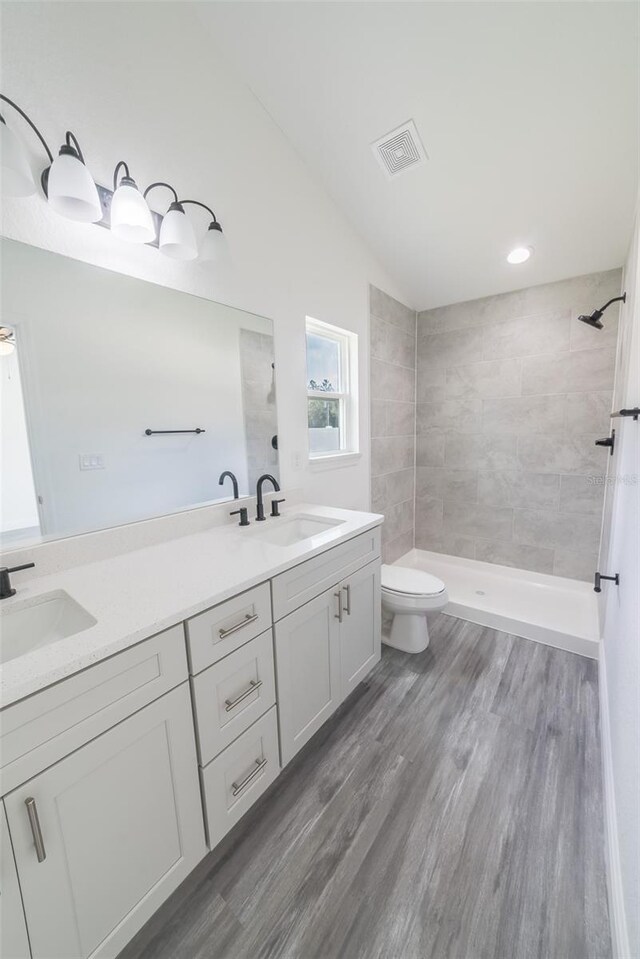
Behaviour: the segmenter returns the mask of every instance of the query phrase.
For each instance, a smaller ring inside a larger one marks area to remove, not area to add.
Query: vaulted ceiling
[[[364,2],[290,3],[215,2],[194,5],[201,22],[210,32],[214,49],[235,67],[354,226],[418,310],[622,265],[630,237],[637,192],[638,162],[638,4],[622,2],[393,3]],[[410,118],[414,120],[428,155],[428,161],[389,180],[372,153],[371,143]],[[532,246],[535,252],[527,264],[508,266],[506,252],[518,245]]]

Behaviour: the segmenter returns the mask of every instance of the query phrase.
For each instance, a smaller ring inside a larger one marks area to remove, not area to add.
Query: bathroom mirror
[[[278,476],[276,403],[272,321],[218,303],[97,267],[4,238],[0,247],[2,277],[0,351],[2,455],[0,474],[0,546],[11,548],[34,540],[56,538],[114,526],[233,498],[231,480],[219,485],[220,473],[230,469],[238,479],[240,497],[254,492],[257,476],[266,471]]]

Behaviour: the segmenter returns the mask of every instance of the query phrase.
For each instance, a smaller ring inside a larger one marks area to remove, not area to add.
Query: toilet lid
[[[440,579],[424,571],[406,567],[389,565],[382,565],[381,574],[381,587],[391,591],[411,595],[432,595],[444,591],[445,585]]]

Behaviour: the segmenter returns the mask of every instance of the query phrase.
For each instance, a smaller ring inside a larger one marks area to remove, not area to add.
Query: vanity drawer
[[[186,622],[190,670],[192,674],[196,674],[229,654],[269,628],[272,624],[270,592],[268,583],[263,583],[192,618]]]
[[[209,848],[213,849],[275,779],[280,771],[276,712],[275,705],[213,761],[200,770]]]
[[[270,629],[191,679],[198,735],[198,748],[200,764],[205,765],[224,749],[271,707],[276,703],[272,630]]]
[[[278,621],[352,573],[381,556],[381,543],[380,526],[371,530],[333,548],[275,577],[272,581],[272,592],[274,621]]]
[[[0,715],[0,745],[2,790],[4,794],[121,721],[188,678],[187,661],[183,628],[180,624],[86,669],[4,709]]]

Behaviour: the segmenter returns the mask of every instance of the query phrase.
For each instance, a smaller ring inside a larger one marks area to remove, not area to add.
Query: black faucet
[[[0,569],[0,600],[8,598],[16,594],[16,589],[11,587],[10,574],[19,571],[36,567],[34,563],[28,563],[26,564],[17,566],[12,568],[2,567]]]
[[[223,485],[225,478],[230,478],[232,482],[233,486],[233,496],[234,500],[239,499],[239,495],[238,482],[236,477],[230,470],[226,470],[222,472],[219,478],[219,485]]]
[[[258,479],[256,493],[257,499],[257,508],[256,521],[264,521],[265,519],[263,501],[263,495],[262,491],[264,482],[268,480],[272,483],[275,491],[280,491],[280,487],[276,479],[270,474],[264,474]]]

